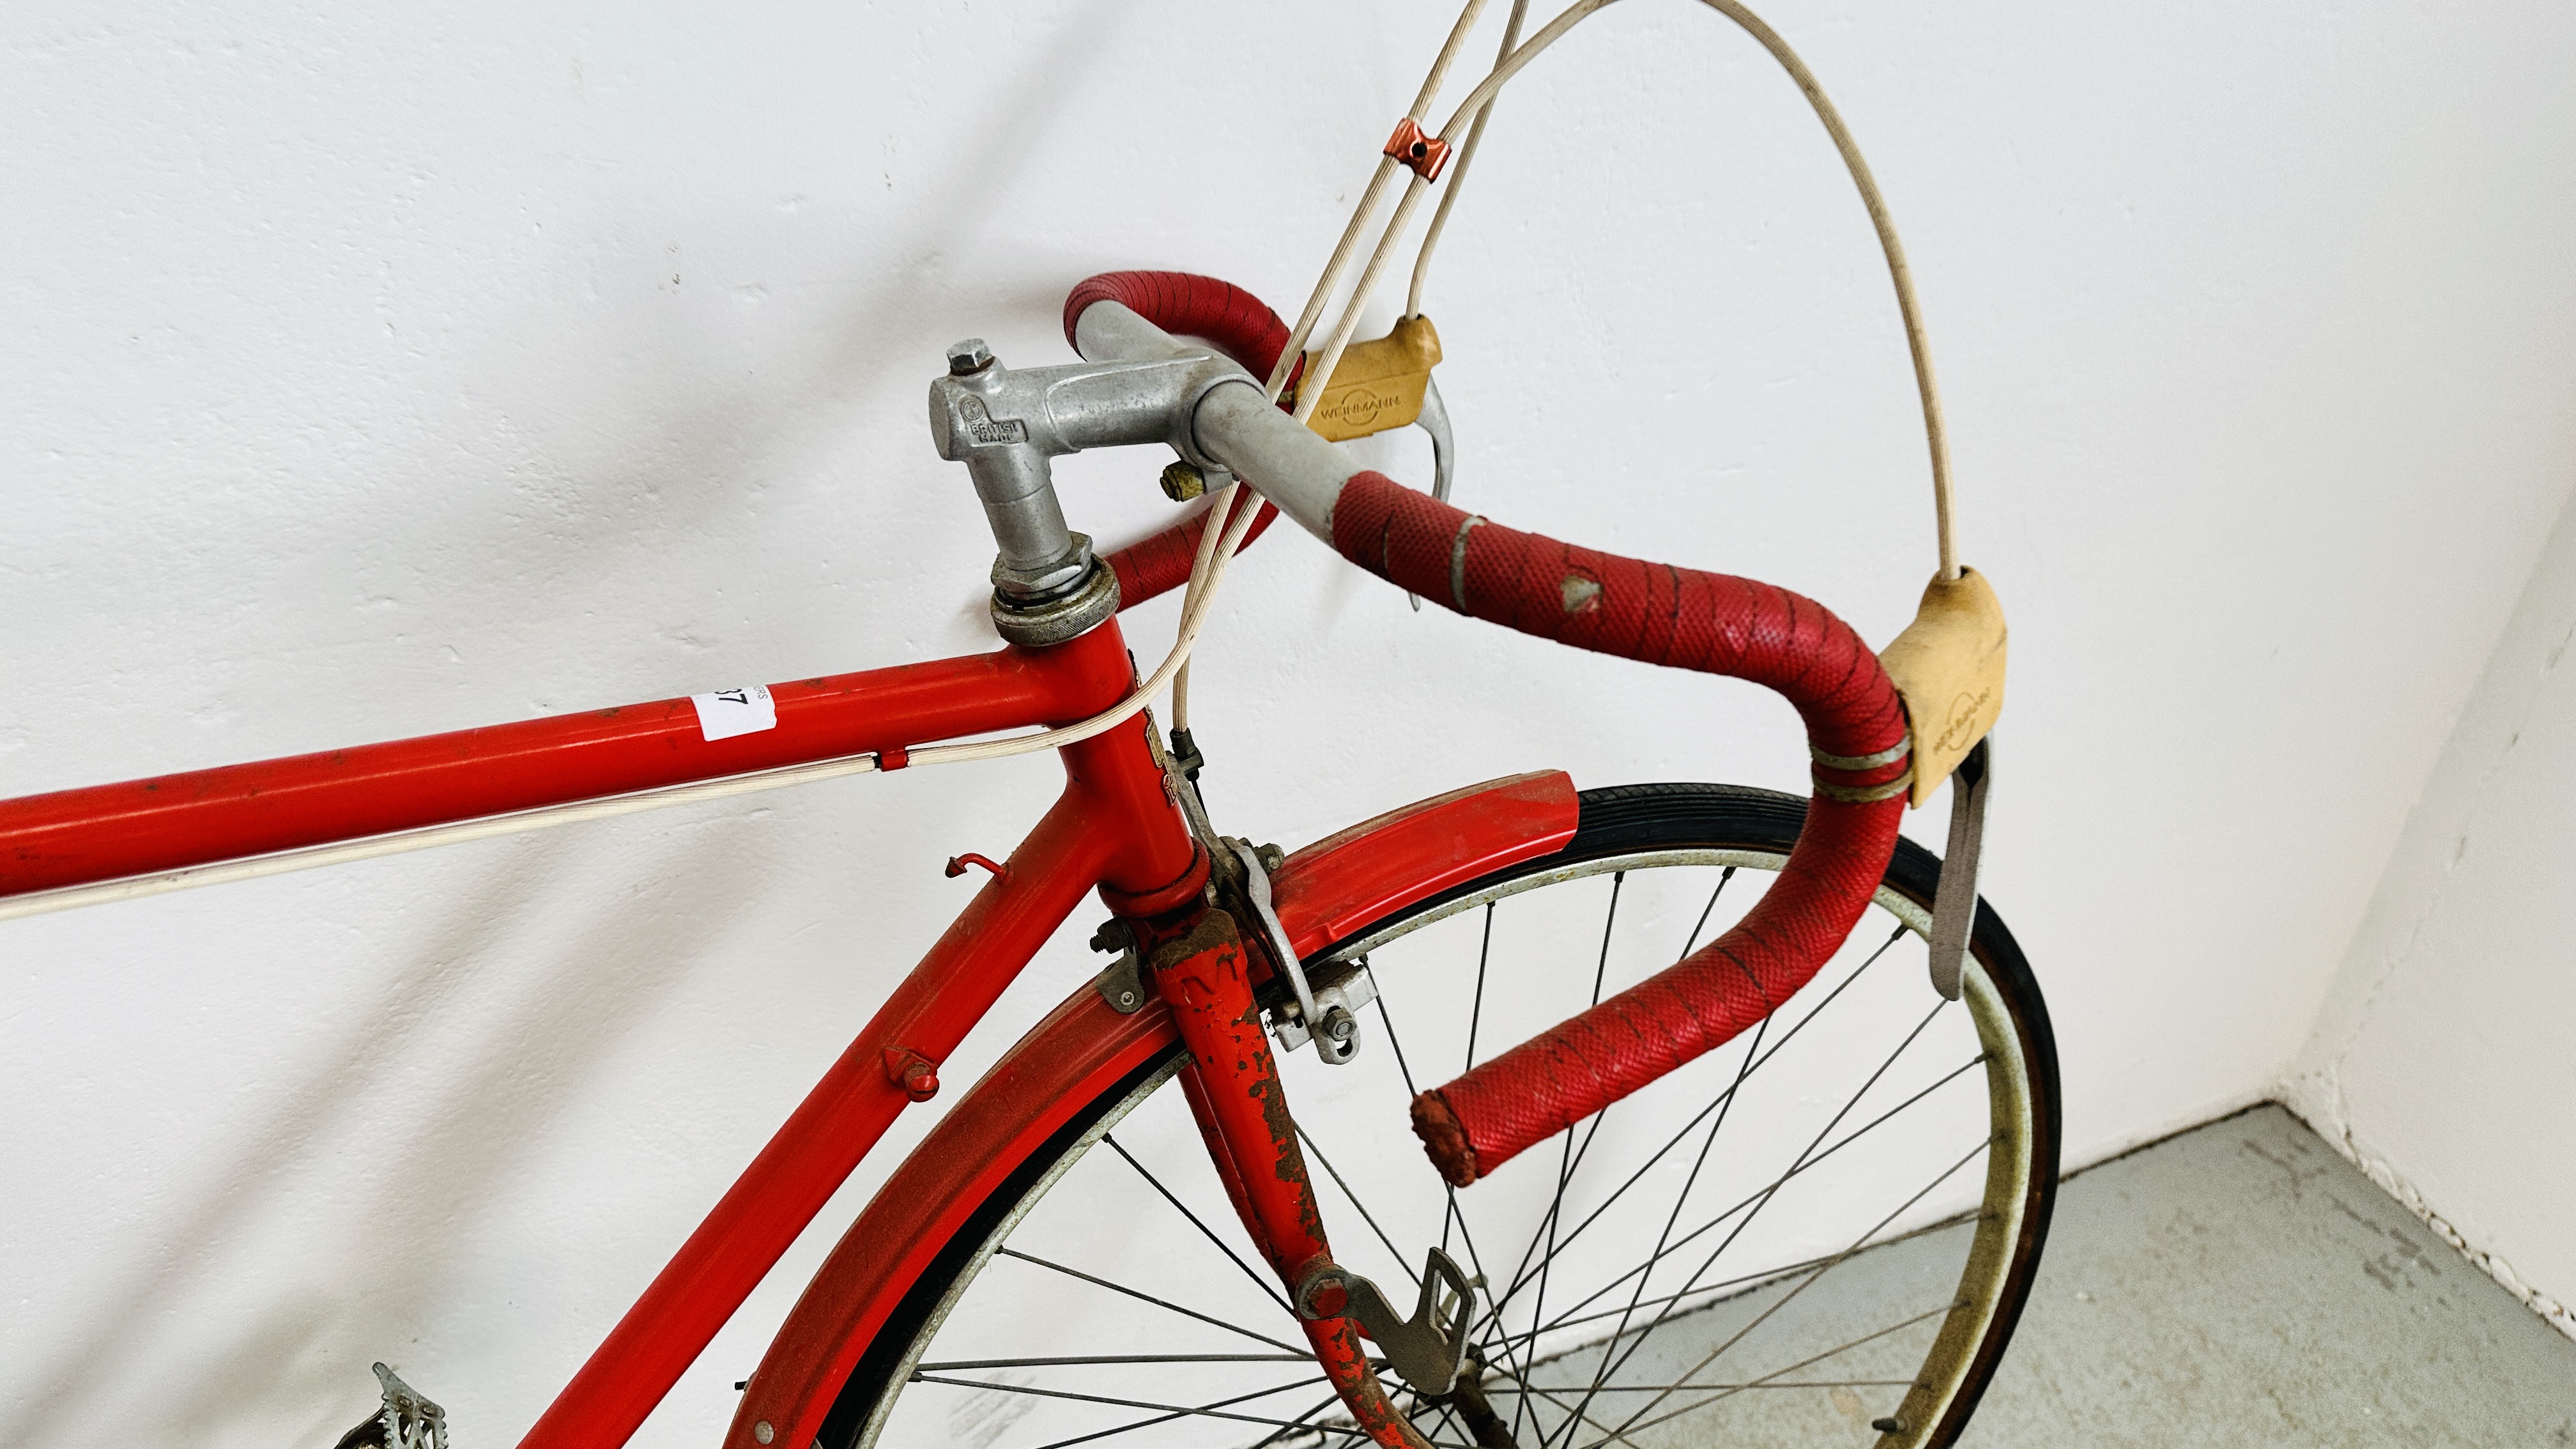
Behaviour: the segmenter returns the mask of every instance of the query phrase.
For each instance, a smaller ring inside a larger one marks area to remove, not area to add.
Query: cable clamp
[[[1817,778],[1813,780],[1815,791],[1825,798],[1842,803],[1865,804],[1887,800],[1906,793],[1912,784],[1913,772],[1910,767],[1894,779],[1880,784],[1868,786],[1845,786]]]
[[[1445,140],[1426,135],[1413,118],[1407,117],[1399,121],[1382,151],[1383,155],[1400,161],[1426,182],[1436,181],[1450,156],[1451,148]]]
[[[1894,745],[1872,754],[1857,756],[1841,756],[1826,751],[1810,743],[1811,758],[1818,764],[1833,769],[1845,771],[1860,771],[1882,767],[1906,756],[1912,749],[1912,739],[1909,731]]]

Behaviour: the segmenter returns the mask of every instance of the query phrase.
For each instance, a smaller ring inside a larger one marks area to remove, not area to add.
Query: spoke
[[[1730,1392],[1761,1388],[1787,1389],[1913,1387],[1913,1380],[1770,1381],[1758,1380],[1735,1384],[1698,1383],[1642,1386],[1606,1385],[1598,1389],[1599,1393],[1651,1392],[1665,1393],[1687,1390],[1724,1390]],[[1583,1391],[1584,1385],[1553,1386],[1560,1391],[1570,1393]],[[1547,1387],[1529,1385],[1530,1392],[1546,1393],[1551,1390]],[[1917,1319],[1897,1327],[1908,1326]]]
[[[1321,1376],[1294,1383],[1225,1398],[1200,1406],[1174,1406],[1038,1389],[1004,1383],[930,1378],[916,1372],[915,1381],[1131,1407],[1159,1410],[1153,1417],[1053,1442],[1042,1449],[1060,1449],[1191,1416],[1198,1416],[1297,1428],[1293,1421],[1224,1412],[1227,1407],[1323,1380]]]
[[[1847,1146],[1930,1095],[1933,1091],[1989,1058],[1983,1053],[1798,1165],[1778,1179],[1755,1190],[1717,1216],[1676,1241],[1662,1253],[1608,1283],[1567,1311],[1585,1308],[1637,1273],[1649,1271],[1660,1258],[1686,1247],[1763,1198],[1772,1189],[1819,1166]],[[1709,1291],[1785,1271],[1774,1269],[1687,1290],[1659,1301],[1676,1301],[1693,1293]],[[1560,1317],[1534,1331],[1541,1332],[1610,1315],[1606,1312],[1577,1318]]]
[[[1781,1049],[1823,1008],[1854,983],[1908,933],[1909,928],[1901,922],[1882,943],[1817,1005],[1816,1011],[1811,1011],[1767,1053],[1755,1064],[1756,1071]]]
[[[1778,1267],[1762,1269],[1733,1278],[1702,1285],[1684,1292],[1639,1300],[1638,1307],[1675,1303],[1685,1298],[1706,1294],[1724,1294],[1726,1290],[1782,1277],[1826,1260],[1831,1253]],[[1630,1310],[1623,1308],[1609,1308],[1593,1313],[1576,1316],[1561,1316],[1533,1330],[1528,1337],[1535,1337],[1548,1332],[1619,1316]]]
[[[1717,901],[1737,871],[1738,867],[1730,865],[1724,868],[1719,881],[1693,928],[1679,959],[1688,957],[1697,944],[1700,933],[1705,927]]]
[[[1562,1221],[1564,1197],[1579,1159],[1572,1133],[1567,1133],[1560,1168],[1545,1224],[1547,1251],[1539,1266],[1538,1283],[1530,1314],[1534,1323],[1543,1318],[1553,1262],[1559,1250],[1557,1233]],[[1624,888],[1625,870],[1614,872],[1589,1004],[1598,1005],[1606,978],[1607,958],[1614,938],[1617,907]],[[1606,1108],[1594,1115],[1581,1147],[1585,1153],[1598,1133]],[[1518,1440],[1527,1399],[1515,1406],[1511,1435]]]
[[[1723,1095],[1703,1108],[1600,1204],[1559,1243],[1559,1251],[1568,1246],[1591,1226],[1656,1164],[1712,1113],[1719,1111],[1728,1098]],[[1526,1256],[1513,1282],[1502,1298],[1506,1303],[1532,1281]]]
[[[1761,1269],[1734,1277],[1701,1285],[1685,1292],[1643,1299],[1638,1306],[1676,1303],[1686,1298],[1709,1294],[1734,1296],[1727,1291],[1783,1278],[1829,1260],[1833,1255],[1829,1253],[1786,1264]],[[1535,1333],[1543,1333],[1618,1316],[1627,1310],[1612,1308],[1577,1316],[1562,1316],[1540,1327]],[[1963,1221],[1963,1217],[1917,1230],[1928,1232]],[[1696,1307],[1679,1311],[1685,1313],[1714,1304],[1719,1299],[1711,1298]],[[1636,1270],[1618,1280],[1623,1281]],[[1676,1249],[1686,1243],[1676,1243]]]
[[[1488,900],[1485,916],[1466,1047],[1466,1058],[1461,1074],[1474,1068],[1476,1057],[1476,1049],[1481,1017],[1481,1004],[1486,982],[1495,913],[1497,902]]]
[[[1293,1431],[1308,1427],[1306,1420],[1342,1402],[1337,1392],[1326,1398],[1280,1426],[1255,1444],[1251,1449],[1265,1449]],[[1323,1429],[1315,1429],[1311,1432],[1323,1433]],[[1059,1446],[1047,1446],[1047,1449],[1059,1449]],[[1167,1422],[1167,1420],[1156,1420],[1148,1422]]]
[[[1795,1299],[1826,1273],[1859,1251],[1883,1228],[1988,1148],[1990,1142],[1982,1139],[1975,1147],[1857,1238],[1836,1256],[1813,1269],[1791,1289],[1767,1307],[1758,1315],[1701,1358],[1682,1378],[1687,1381],[1764,1323],[1770,1317]],[[1621,1426],[1623,1430],[1636,1427],[1636,1420],[1663,1400],[1660,1396],[1637,1409]],[[1818,1360],[1811,1358],[1780,1372],[1794,1371]],[[1875,1338],[1896,1330],[1892,1328],[1868,1337]],[[1907,1322],[1919,1322],[1925,1314]],[[1950,1311],[1944,1308],[1933,1310],[1934,1313]],[[1627,1356],[1632,1358],[1636,1350],[1632,1348]],[[1852,1343],[1869,1341],[1866,1337]],[[1828,1352],[1841,1352],[1840,1348]]]
[[[1715,1105],[1717,1120],[1713,1123],[1680,1194],[1676,1199],[1649,1259],[1650,1263],[1661,1256],[1671,1232],[1704,1164],[1726,1114],[1726,1107],[1734,1098],[1750,1070],[1772,1016],[1767,1010],[1747,1050],[1734,1080]],[[1715,906],[1736,873],[1737,867],[1730,864],[1722,870],[1720,878],[1696,920],[1682,950],[1675,960],[1685,960],[1692,954]],[[1670,1150],[1668,1143],[1595,1209],[1576,1230],[1578,1234],[1594,1220]],[[1594,1423],[1588,1411],[1592,1396],[1587,1393],[1567,1420],[1566,1432],[1570,1442],[1576,1420]],[[1640,1277],[1628,1309],[1623,1312],[1620,1326],[1611,1336],[1614,1342],[1626,1328],[1627,1313],[1633,1313],[1650,1277],[1651,1273]],[[1709,1115],[1708,1109],[1704,1109],[1672,1139],[1674,1143],[1679,1142],[1701,1118]],[[1535,1327],[1541,1316],[1541,1309],[1533,1305],[1533,1323]],[[1587,1136],[1583,1151],[1587,1152],[1593,1137]],[[1531,1341],[1531,1351],[1535,1352],[1536,1335],[1534,1331]],[[1552,1245],[1551,1256],[1562,1247]],[[1597,999],[1598,986],[1596,982],[1595,995]],[[1594,1127],[1597,1134],[1598,1118]]]
[[[1865,1137],[1897,1114],[1938,1091],[1958,1079],[1964,1073],[1968,1073],[1968,1067],[1975,1067],[1986,1061],[1986,1052],[1978,1052],[1978,1055],[1974,1055],[1941,1075],[1939,1080],[1911,1096],[1879,1114],[1855,1129],[1823,1152],[1818,1152],[1811,1158],[1793,1168],[1779,1181],[1785,1181],[1807,1171],[1812,1171],[1837,1152]],[[1806,1266],[1806,1263],[1795,1263],[1788,1269],[1766,1269],[1758,1274],[1748,1274],[1740,1279],[1730,1279],[1696,1289],[1684,1289],[1676,1294],[1669,1294],[1661,1299],[1646,1299],[1646,1302],[1678,1302],[1696,1292],[1711,1292],[1722,1287],[1731,1287],[1731,1284],[1742,1284],[1753,1279],[1762,1279],[1762,1276],[1774,1276]],[[1656,1245],[1656,1253],[1641,1264],[1641,1269],[1654,1269],[1654,1264],[1669,1256],[1672,1251],[1687,1247],[1692,1239],[1716,1226],[1716,1222],[1708,1222],[1708,1226],[1696,1227],[1690,1234],[1690,1238],[1684,1238],[1670,1248],[1664,1248],[1664,1245]],[[1610,1318],[1610,1312],[1592,1312],[1592,1315],[1584,1315],[1584,1318],[1560,1318],[1545,1328],[1562,1328],[1570,1323],[1590,1323],[1597,1318]],[[1762,1191],[1767,1191],[1767,1185],[1764,1189],[1757,1189],[1745,1199],[1729,1209],[1718,1222],[1722,1222],[1735,1214],[1762,1195]],[[1601,1291],[1606,1293],[1608,1289],[1613,1289],[1637,1274],[1638,1269],[1631,1269],[1612,1281]],[[1620,1323],[1620,1330],[1612,1335],[1614,1339],[1625,1335],[1625,1323]],[[1646,1292],[1646,1284],[1638,1280],[1638,1292]],[[1595,1292],[1590,1299],[1584,1299],[1584,1302],[1590,1302],[1600,1296],[1600,1292]],[[1820,1258],[1808,1258],[1808,1263],[1816,1263]],[[1584,1307],[1584,1305],[1574,1305],[1574,1307]]]
[[[1390,1046],[1394,1052],[1410,1098],[1418,1093],[1392,1021],[1385,991],[1381,988],[1376,1000],[1387,1033]],[[1441,1250],[1447,1252],[1453,1221],[1460,1232],[1464,1232],[1463,1220],[1458,1218],[1454,1189],[1447,1188],[1444,1182],[1446,1201],[1442,1225]],[[1476,1261],[1476,1253],[1471,1239],[1466,1243],[1475,1272],[1481,1277],[1482,1271],[1481,1263]],[[1382,1242],[1387,1242],[1386,1235],[1381,1231],[1377,1234]],[[1399,1252],[1396,1259],[1401,1266],[1405,1261]],[[1342,1184],[1345,1195],[1351,1195],[1347,1184]],[[1372,1218],[1369,1223],[1374,1231],[1378,1227]],[[1342,1182],[1336,1171],[1334,1176],[1337,1183]],[[1358,1199],[1353,1194],[1352,1200],[1357,1207]],[[1332,1172],[1331,1165],[1326,1162],[1327,1170]],[[1361,1208],[1363,1216],[1367,1216],[1365,1208]],[[1394,1245],[1389,1241],[1388,1245],[1391,1251]],[[1310,1137],[1307,1142],[1312,1145]]]
[[[1572,1133],[1565,1134],[1555,1192],[1545,1219],[1546,1256],[1540,1260],[1536,1293],[1531,1311],[1532,1321],[1536,1322],[1543,1314],[1551,1267],[1558,1250],[1556,1230],[1572,1165],[1574,1143]],[[1515,1405],[1510,1434],[1516,1443],[1519,1439],[1528,1401],[1525,1395]],[[1538,1235],[1533,1234],[1531,1252],[1537,1247]],[[1525,1352],[1535,1353],[1534,1338]],[[1615,911],[1616,889],[1614,885],[1613,907]],[[1525,1250],[1524,1263],[1529,1258]]]
[[[1158,1306],[1187,1317],[1219,1327],[1273,1347],[1295,1353],[1295,1346],[1212,1316],[1152,1296],[1135,1289],[1005,1246],[997,1249],[997,1254],[1028,1262]]]
[[[1807,1165],[1811,1167],[1878,1127],[1970,1070],[1988,1061],[1989,1054],[1981,1052],[1839,1140],[1815,1156]]]
[[[1672,1149],[1678,1146],[1710,1113],[1721,1111],[1735,1089],[1731,1089],[1704,1107],[1584,1219],[1559,1245],[1560,1249],[1571,1244]],[[1763,1053],[1742,1076],[1748,1078],[1774,1057],[1881,958],[1908,930],[1900,923],[1889,938]],[[1526,1258],[1501,1298],[1506,1304],[1529,1282]]]
[[[1410,1422],[1426,1410],[1437,1410],[1439,1417],[1428,1431],[1421,1431],[1426,1441],[1437,1443],[1439,1434],[1456,1423],[1454,1407],[1444,1402],[1435,1403],[1411,1385],[1399,1379],[1388,1397],[1390,1405],[1395,1406],[1399,1415]]]
[[[1201,1218],[1185,1205],[1111,1135],[1104,1133],[1102,1139],[1108,1145],[1233,1263],[1276,1305],[1293,1316],[1293,1311],[1268,1280],[1254,1269],[1212,1230]]]
[[[1503,1302],[1495,1297],[1482,1265],[1477,1263],[1477,1276],[1485,1282],[1486,1308],[1470,1332],[1477,1337],[1480,1355],[1489,1366],[1510,1375],[1515,1345],[1521,1342],[1510,1333],[1503,1321]],[[1450,1193],[1450,1213],[1456,1220],[1463,1236],[1466,1227],[1463,1215],[1456,1206],[1456,1194],[1453,1188]],[[1474,1247],[1472,1239],[1466,1239],[1472,1256]],[[1525,1344],[1523,1358],[1527,1357]]]
[[[1652,1427],[1753,1388],[1771,1387],[1778,1378],[1859,1346],[1956,1310],[1966,1301],[1959,1300],[1932,1309],[1888,1327],[1838,1345],[1761,1378],[1737,1385],[1678,1385],[1664,1394],[1686,1389],[1705,1388],[1722,1389],[1710,1397],[1674,1410],[1642,1423],[1632,1421],[1623,1427],[1633,1431]],[[1892,1384],[1871,1383],[1864,1386],[1913,1386],[1910,1380]],[[1583,1448],[1594,1449],[1610,1441],[1606,1437]]]
[[[1597,1138],[1603,1121],[1609,1108],[1605,1106],[1600,1112],[1595,1113],[1586,1125],[1583,1140],[1575,1146],[1572,1161],[1566,1170],[1569,1183],[1573,1173],[1578,1172],[1587,1156],[1590,1147]]]
[[[1936,999],[1935,1004],[1826,1124],[1792,1164],[1792,1171],[1807,1163],[1823,1142],[1868,1093],[1949,1003],[1946,999]],[[1762,1212],[1788,1179],[1785,1174],[1753,1206],[1685,1282],[1685,1292],[1695,1285]],[[1620,1359],[1621,1366],[1643,1346],[1644,1334]],[[1667,1308],[1648,1328],[1649,1333],[1670,1316]]]
[[[916,1365],[920,1373],[1031,1367],[1132,1364],[1251,1362],[1312,1362],[1312,1353],[1282,1353],[1278,1354],[1214,1354],[1114,1355],[1012,1358],[935,1362]]]
[[[1477,1245],[1457,1204],[1457,1190],[1444,1182],[1445,1210],[1443,1233],[1443,1248],[1445,1252],[1450,1228],[1453,1223],[1469,1256],[1475,1285],[1482,1287],[1487,1301],[1487,1321],[1499,1325],[1500,1306],[1495,1301]]]
[[[1572,1128],[1566,1132],[1566,1143],[1572,1152],[1561,1161],[1556,1193],[1514,1272],[1512,1292],[1506,1293],[1505,1300],[1534,1280],[1540,1282],[1542,1300],[1548,1265],[1572,1242],[1574,1234],[1570,1233],[1561,1239],[1554,1236],[1562,1221],[1565,1191],[1574,1173],[1578,1171],[1600,1129],[1608,1107],[1586,1119],[1583,1140],[1578,1144],[1574,1142]],[[1538,1257],[1537,1266],[1532,1268],[1532,1258],[1537,1255],[1543,1236],[1548,1245],[1547,1254]]]
[[[1625,869],[1613,873],[1613,888],[1605,917],[1604,933],[1596,967],[1596,974],[1591,993],[1592,1004],[1597,1005],[1606,976],[1606,962],[1614,931],[1617,906],[1624,887]]]
[[[1511,1391],[1518,1405],[1534,1395],[1567,1412],[1567,1424],[1587,1423],[1605,1432],[1604,1443],[1613,1438],[1637,1448],[1616,1429],[1583,1411],[1581,1406],[1572,1405],[1550,1389],[1529,1383],[1505,1369],[1504,1375],[1515,1386]]]
[[[1656,1240],[1647,1262],[1661,1258],[1728,1114],[1722,1107],[1711,1123],[1702,1146]],[[1750,1071],[1772,1016],[1767,1012],[1757,1027],[1735,1078],[1723,1096],[1731,1104]],[[1589,1407],[1612,1372],[1612,1354],[1605,1349],[1599,1369],[1577,1408],[1577,1415],[1589,1421]],[[1652,1277],[1651,1271],[1638,1275],[1631,1299],[1610,1338],[1613,1345],[1624,1335]],[[1657,1312],[1657,1323],[1669,1316],[1669,1308]],[[1569,1444],[1573,1435],[1570,1420],[1567,1435]],[[1712,909],[1717,896],[1713,894],[1710,903]]]
[[[1462,1074],[1473,1069],[1481,1017],[1481,1005],[1487,977],[1496,901],[1488,900],[1485,911]],[[1443,1219],[1441,1247],[1444,1252],[1448,1249],[1453,1220],[1463,1232],[1463,1219],[1458,1216],[1455,1201],[1455,1189],[1450,1189],[1448,1215]],[[1477,1270],[1480,1277],[1484,1271],[1479,1263]],[[1488,1286],[1487,1293],[1490,1301],[1492,1292]],[[1408,1074],[1408,1090],[1412,1086]]]
[[[1405,1262],[1402,1254],[1361,1200],[1325,1155],[1302,1123],[1293,1123],[1296,1133],[1314,1155],[1380,1241],[1394,1257],[1399,1267],[1418,1288],[1421,1278]]]
[[[1392,1022],[1384,990],[1381,988],[1375,998],[1406,1089],[1408,1100],[1420,1094],[1409,1069],[1409,1065]]]
[[[916,1371],[911,1380],[917,1382],[1157,1411],[1178,1415],[1203,1415],[1276,1425],[1287,1422],[1270,1416],[1256,1417],[1218,1412],[1221,1408],[1328,1381],[1325,1375],[1315,1375],[1200,1406],[1186,1406],[1090,1394],[996,1381],[943,1377]]]

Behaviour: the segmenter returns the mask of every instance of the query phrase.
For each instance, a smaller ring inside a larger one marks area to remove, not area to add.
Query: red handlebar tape
[[[1369,471],[1347,482],[1332,513],[1335,546],[1346,558],[1402,587],[1460,612],[1573,646],[1652,663],[1740,677],[1777,690],[1798,709],[1815,749],[1844,758],[1877,756],[1905,743],[1906,728],[1897,693],[1876,657],[1849,627],[1813,600],[1761,583],[1606,554],[1492,524]],[[1459,1187],[1739,1034],[1803,987],[1842,945],[1875,891],[1891,856],[1904,803],[1901,789],[1880,800],[1851,804],[1820,791],[1778,880],[1740,924],[1671,968],[1415,1099],[1414,1127],[1446,1179]],[[1886,764],[1863,770],[1815,769],[1819,783],[1866,794],[1904,778],[1909,761],[1900,752]]]
[[[1168,333],[1203,338],[1256,376],[1265,379],[1288,340],[1289,329],[1276,313],[1247,291],[1219,279],[1173,272],[1131,271],[1097,275],[1079,284],[1066,300],[1062,323],[1070,343],[1083,310],[1100,301],[1120,302]],[[1119,584],[1122,611],[1186,583],[1205,527],[1204,513],[1107,557]],[[1266,501],[1243,541],[1246,548],[1268,528],[1278,511]]]
[[[1850,628],[1812,599],[1753,581],[1599,553],[1489,523],[1369,471],[1350,477],[1332,511],[1333,544],[1348,559],[1410,591],[1467,614],[1566,644],[1643,661],[1743,678],[1781,692],[1799,711],[1816,751],[1846,759],[1894,755],[1886,764],[1856,771],[1816,766],[1820,790],[1781,877],[1738,925],[1678,964],[1416,1099],[1413,1124],[1446,1179],[1461,1186],[1741,1033],[1805,985],[1844,942],[1875,891],[1892,853],[1904,804],[1901,787],[1874,801],[1833,797],[1874,793],[1907,777],[1906,727],[1896,691],[1874,655]],[[1088,279],[1068,299],[1063,320],[1069,340],[1085,307],[1115,299],[1169,332],[1205,338],[1254,373],[1265,375],[1288,340],[1285,324],[1251,294],[1216,279],[1175,273],[1123,272]],[[1126,607],[1185,582],[1203,526],[1194,519],[1110,557]],[[1249,536],[1257,537],[1276,514],[1266,503]]]

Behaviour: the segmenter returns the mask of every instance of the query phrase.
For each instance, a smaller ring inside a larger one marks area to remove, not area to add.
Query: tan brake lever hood
[[[1417,315],[1399,320],[1385,337],[1349,344],[1326,385],[1322,400],[1307,423],[1310,429],[1329,441],[1341,442],[1411,425],[1419,418],[1431,369],[1443,358],[1438,336],[1427,316]],[[1309,379],[1321,359],[1313,353],[1306,355]]]
[[[2008,635],[2002,606],[1984,576],[1963,566],[1958,580],[1933,579],[1924,592],[1916,618],[1879,656],[1899,691],[1914,734],[1911,806],[1919,809],[1993,726],[2003,705]]]

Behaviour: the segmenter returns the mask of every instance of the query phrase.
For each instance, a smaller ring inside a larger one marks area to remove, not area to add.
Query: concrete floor
[[[2281,1445],[2560,1446],[2576,1444],[2576,1347],[2463,1259],[2287,1112],[2269,1105],[2208,1125],[2076,1176],[2062,1187],[2040,1276],[2011,1350],[1962,1443],[1982,1449],[2057,1446]]]
[[[2062,1187],[2040,1275],[2010,1352],[1961,1443],[1969,1449],[2285,1446],[2576,1446],[2576,1347],[2452,1250],[2287,1112],[2268,1105],[2205,1126],[2080,1174]],[[1889,1304],[1940,1303],[1957,1273],[1964,1226],[1900,1241],[1859,1256],[1787,1303],[1766,1288],[1673,1322],[1617,1378],[1651,1385],[1689,1372],[1743,1323],[1780,1310],[1766,1330],[1784,1344],[1843,1344],[1889,1320]],[[1869,1388],[1864,1394],[1785,1392],[1729,1403],[1729,1442],[1869,1445],[1871,1416],[1892,1410],[1897,1389]],[[1836,1378],[1902,1383],[1925,1343],[1894,1338],[1836,1354]],[[1701,1449],[1707,1426],[1679,1419],[1624,1436],[1637,1449]],[[1544,1366],[1536,1382],[1589,1383],[1599,1349],[1577,1350]],[[1561,1413],[1540,1409],[1542,1429],[1561,1422]]]

